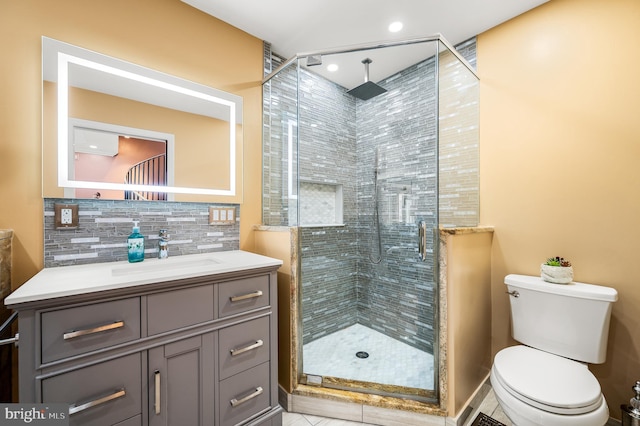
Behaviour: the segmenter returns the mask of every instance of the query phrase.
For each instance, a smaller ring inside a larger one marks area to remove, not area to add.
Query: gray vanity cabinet
[[[31,301],[11,306],[19,312],[20,344],[19,348],[20,402],[62,402],[70,404],[70,425],[231,426],[280,426],[282,410],[277,401],[277,346],[276,265],[248,270],[210,274],[171,281],[154,282],[85,294]]]

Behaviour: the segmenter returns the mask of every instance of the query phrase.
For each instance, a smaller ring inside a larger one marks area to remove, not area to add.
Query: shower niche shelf
[[[343,194],[342,185],[300,181],[300,188],[299,204],[300,212],[300,226],[324,226],[343,225]]]

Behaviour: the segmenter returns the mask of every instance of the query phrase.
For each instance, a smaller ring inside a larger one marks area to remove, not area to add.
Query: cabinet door
[[[154,426],[166,426],[185,425],[202,426],[214,424],[214,382],[215,378],[214,359],[214,332],[182,340],[149,350],[149,425]]]

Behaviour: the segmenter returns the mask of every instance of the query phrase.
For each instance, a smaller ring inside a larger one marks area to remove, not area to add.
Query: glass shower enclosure
[[[263,86],[264,118],[263,141],[263,225],[298,227],[299,293],[300,307],[297,336],[301,360],[297,370],[299,383],[434,402],[438,400],[439,380],[438,228],[444,226],[475,226],[478,222],[478,80],[471,64],[475,59],[475,39],[458,46],[462,55],[440,36],[302,54],[274,66],[275,70],[265,78]],[[358,69],[365,82],[354,83],[339,79],[325,69],[332,64],[339,64],[339,69]]]

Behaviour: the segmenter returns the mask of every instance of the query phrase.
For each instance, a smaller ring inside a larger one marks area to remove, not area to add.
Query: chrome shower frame
[[[454,46],[449,43],[441,34],[436,34],[431,36],[379,43],[366,43],[334,48],[335,49],[326,49],[300,53],[297,54],[287,60],[266,76],[262,81],[263,85],[270,80],[282,70],[300,59],[312,57],[314,61],[321,61],[321,57],[325,55],[356,52],[360,51],[393,47],[431,42],[440,42],[444,44],[451,53],[455,55],[458,60],[465,65],[466,68],[478,78],[478,74],[468,61],[457,52]]]

